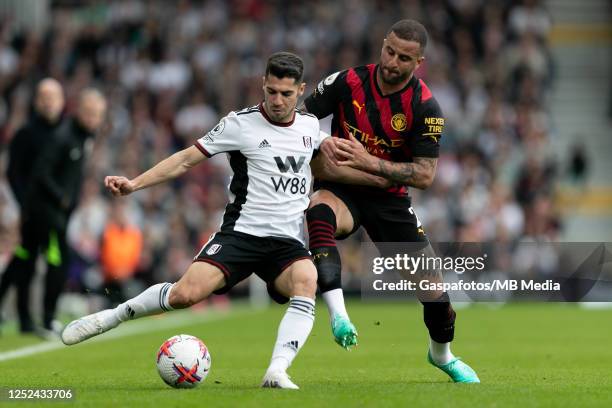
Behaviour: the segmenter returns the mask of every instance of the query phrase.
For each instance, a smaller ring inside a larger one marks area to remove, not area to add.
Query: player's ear
[[[415,71],[417,69],[418,69],[421,64],[425,59],[425,57],[423,56],[421,56],[416,59]]]
[[[298,97],[303,95],[303,94],[305,90],[306,83],[304,82],[303,82],[299,85],[298,92]]]
[[[266,77],[265,74],[263,77],[262,75],[262,88],[265,92]]]

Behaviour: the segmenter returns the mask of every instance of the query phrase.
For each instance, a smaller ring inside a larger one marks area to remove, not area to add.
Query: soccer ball
[[[157,353],[156,362],[158,371],[160,376],[165,383],[176,388],[194,388],[204,381],[209,372],[211,364],[211,356],[205,344],[198,338],[190,335],[182,334],[171,337],[162,344]]]

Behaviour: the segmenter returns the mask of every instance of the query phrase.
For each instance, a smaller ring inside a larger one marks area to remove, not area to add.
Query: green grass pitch
[[[451,384],[444,374],[426,363],[427,334],[422,321],[420,305],[412,304],[353,303],[348,306],[360,334],[360,346],[351,352],[344,351],[332,341],[325,307],[317,308],[318,317],[310,339],[290,369],[290,374],[302,390],[266,390],[257,388],[269,360],[278,323],[284,311],[281,306],[254,312],[245,306],[236,306],[229,312],[182,312],[130,322],[94,341],[70,347],[61,347],[30,356],[0,361],[0,387],[9,388],[74,388],[75,400],[66,403],[48,402],[43,406],[223,407],[420,407],[569,407],[612,406],[612,310],[583,310],[574,305],[552,304],[522,304],[494,308],[478,305],[459,310],[453,352],[474,367],[483,382],[478,385]],[[211,351],[213,368],[205,383],[193,390],[175,390],[165,385],[157,375],[155,364],[155,352],[164,339],[179,333],[192,334],[203,339]],[[33,338],[23,339],[7,330],[0,338],[0,359],[7,351],[36,344]],[[20,406],[18,402],[4,401],[0,405]],[[115,333],[121,337],[103,338]]]

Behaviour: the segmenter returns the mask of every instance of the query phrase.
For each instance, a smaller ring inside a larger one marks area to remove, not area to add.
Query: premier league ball
[[[205,344],[198,338],[190,335],[183,334],[172,337],[164,342],[159,349],[156,360],[158,372],[160,376],[166,384],[176,388],[194,388],[204,381],[209,372],[211,364],[211,356]]]

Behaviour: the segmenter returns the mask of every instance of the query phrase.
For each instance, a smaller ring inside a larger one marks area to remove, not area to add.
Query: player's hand
[[[339,159],[338,154],[338,149],[336,145],[336,137],[327,137],[323,141],[319,147],[319,150],[323,153],[327,160],[337,165]]]
[[[105,187],[115,196],[123,196],[127,195],[131,193],[135,190],[133,184],[130,180],[125,177],[121,176],[107,176],[104,181]]]
[[[337,139],[336,144],[337,150],[336,154],[339,158],[336,164],[339,166],[349,166],[353,168],[371,173],[374,169],[375,163],[375,157],[368,153],[364,146],[349,132],[349,139]]]

